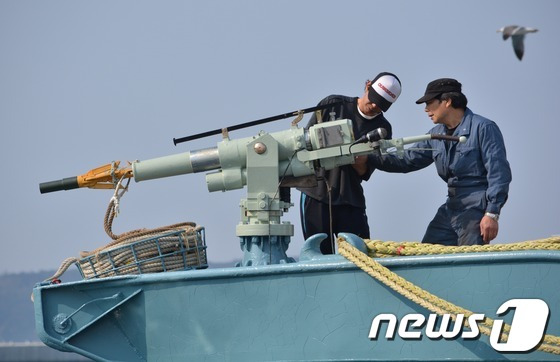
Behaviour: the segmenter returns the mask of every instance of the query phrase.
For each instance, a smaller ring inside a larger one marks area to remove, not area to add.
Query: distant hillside
[[[34,308],[31,298],[33,287],[38,283],[48,278],[56,272],[54,270],[41,272],[10,274],[4,274],[0,275],[0,342],[18,342],[39,341],[35,331]],[[76,267],[71,267],[61,278],[63,282],[75,281],[82,279]],[[221,263],[215,263],[209,262],[211,268],[232,267],[235,262]]]
[[[10,274],[0,275],[0,342],[14,342],[39,341],[35,333],[34,308],[30,298],[34,285],[53,275],[56,271],[46,271],[42,272]],[[64,275],[62,279],[64,281],[77,280],[81,278],[76,268],[70,268]]]

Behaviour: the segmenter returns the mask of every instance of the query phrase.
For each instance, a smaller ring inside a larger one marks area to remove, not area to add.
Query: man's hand
[[[365,155],[361,155],[363,156],[357,156],[356,155],[354,164],[351,165],[360,176],[364,175],[367,171],[368,166],[367,165],[367,161],[368,157]]]
[[[483,238],[483,243],[488,244],[491,240],[495,239],[498,233],[499,226],[497,221],[492,218],[488,216],[484,216],[481,220],[480,224],[480,228],[481,234]]]

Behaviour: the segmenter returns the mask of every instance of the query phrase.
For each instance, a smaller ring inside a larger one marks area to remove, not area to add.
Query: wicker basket
[[[75,262],[84,279],[101,278],[119,275],[153,273],[181,270],[200,269],[208,268],[207,261],[204,228],[199,226],[187,226],[170,231],[164,231],[148,235],[130,235],[125,238],[114,241],[105,247],[93,252],[82,254],[83,258]]]

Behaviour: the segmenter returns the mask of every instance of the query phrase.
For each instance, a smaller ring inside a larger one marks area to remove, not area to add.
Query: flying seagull
[[[521,26],[513,25],[503,27],[496,32],[502,32],[503,40],[507,40],[511,35],[513,48],[515,53],[519,60],[521,60],[523,56],[524,52],[524,42],[525,34],[537,32],[538,30],[534,28],[525,27]]]

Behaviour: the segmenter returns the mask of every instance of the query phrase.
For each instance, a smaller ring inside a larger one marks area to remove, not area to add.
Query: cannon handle
[[[459,137],[455,136],[439,134],[432,134],[430,139],[445,140],[462,143],[466,142],[466,137],[464,136]]]

